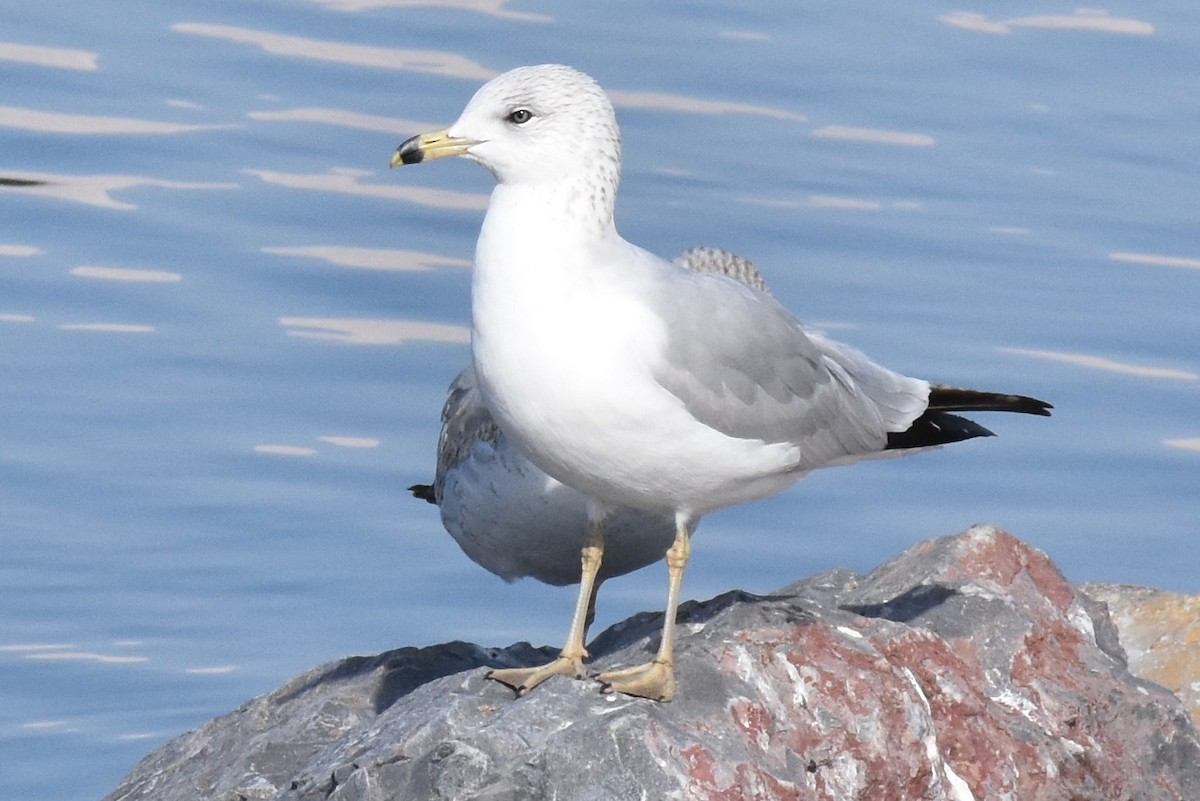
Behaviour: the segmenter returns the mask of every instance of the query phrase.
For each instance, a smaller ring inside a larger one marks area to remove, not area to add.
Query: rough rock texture
[[[1128,658],[1129,669],[1135,675],[1162,685],[1176,693],[1190,712],[1195,725],[1200,727],[1200,596],[1125,585],[1086,584],[1080,588],[1091,597],[1106,604]]]
[[[522,699],[482,676],[486,666],[529,664],[553,654],[521,645],[498,651],[461,643],[352,658],[320,667],[152,752],[110,796],[108,801],[230,799],[477,799],[597,799],[830,799],[897,800],[1200,799],[1200,742],[1178,699],[1165,689],[1129,675],[1115,630],[1100,605],[1071,587],[1045,555],[995,528],[977,527],[961,534],[922,543],[864,577],[837,571],[797,583],[768,598],[735,592],[681,608],[677,662],[680,696],[670,705],[598,694],[595,683],[555,678]],[[640,662],[655,645],[660,616],[639,615],[606,631],[591,646],[596,668]]]

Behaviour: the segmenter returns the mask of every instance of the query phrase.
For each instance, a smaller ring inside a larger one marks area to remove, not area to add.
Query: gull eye
[[[506,118],[508,122],[518,125],[526,123],[533,117],[533,113],[529,109],[523,108],[517,108],[509,113]]]

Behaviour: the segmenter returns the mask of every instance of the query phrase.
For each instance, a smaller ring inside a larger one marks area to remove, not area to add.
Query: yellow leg
[[[550,663],[538,667],[526,668],[496,669],[488,672],[486,677],[511,687],[520,697],[553,675],[568,675],[581,680],[587,676],[582,660],[587,657],[584,640],[593,610],[595,581],[602,559],[604,546],[602,522],[589,520],[585,534],[585,543],[581,553],[581,578],[579,591],[570,629],[560,655]]]
[[[664,702],[672,700],[676,691],[673,669],[673,644],[677,610],[684,571],[690,552],[689,523],[681,521],[677,523],[676,537],[666,556],[668,568],[668,595],[660,644],[657,654],[652,661],[632,668],[601,673],[597,678],[604,685],[601,692],[618,692]]]

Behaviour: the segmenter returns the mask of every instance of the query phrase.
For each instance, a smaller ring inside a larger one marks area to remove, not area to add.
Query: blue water
[[[1070,577],[1200,592],[1194,536],[1200,512],[1200,185],[1194,122],[1200,118],[1200,10],[1186,2],[1109,7],[1106,15],[1044,4],[1017,17],[968,15],[952,4],[613,4],[480,0],[470,8],[390,2],[181,2],[6,3],[0,35],[0,176],[49,186],[0,186],[0,767],[8,798],[98,799],[151,748],[310,666],[346,655],[456,639],[557,644],[564,634],[573,591],[499,580],[473,565],[441,530],[434,508],[406,497],[405,486],[430,478],[444,388],[467,359],[469,259],[491,177],[466,162],[388,172],[390,151],[408,134],[450,122],[486,76],[519,64],[561,61],[583,68],[616,93],[627,155],[617,221],[628,238],[668,256],[696,244],[725,246],[753,259],[786,306],[894,368],[932,379],[1038,395],[1056,404],[1055,418],[985,420],[1001,436],[926,455],[823,472],[778,497],[711,516],[701,527],[684,591],[701,598],[735,587],[764,592],[835,564],[865,570],[920,539],[991,521],[1048,551]],[[652,568],[605,585],[599,625],[663,603],[663,571]]]

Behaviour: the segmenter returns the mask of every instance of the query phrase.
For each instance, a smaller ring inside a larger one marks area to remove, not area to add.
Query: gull
[[[482,398],[473,367],[468,365],[452,381],[443,407],[434,481],[409,487],[414,496],[438,506],[443,525],[470,560],[507,581],[528,577],[556,586],[578,584],[581,578],[580,558],[587,518],[585,496],[542,472],[500,431]],[[629,573],[661,560],[675,537],[673,515],[622,507],[610,511],[604,525],[604,558],[599,567],[588,603],[584,634],[593,619],[597,594],[602,581]],[[723,274],[766,292],[765,280],[749,260],[725,250],[711,247],[691,247],[674,260],[685,269]]]
[[[477,242],[472,285],[472,362],[480,395],[497,426],[539,470],[583,494],[586,512],[578,599],[561,655],[547,665],[493,671],[490,676],[523,694],[555,674],[586,678],[584,636],[589,600],[603,561],[606,519],[622,506],[671,517],[675,536],[666,551],[668,590],[659,647],[648,663],[598,674],[603,690],[668,702],[675,696],[674,645],[676,611],[695,526],[705,513],[780,493],[812,470],[987,435],[989,431],[954,411],[998,411],[1048,415],[1050,405],[1034,398],[936,385],[883,368],[858,351],[808,330],[771,295],[719,274],[692,272],[624,240],[615,229],[614,212],[621,160],[620,135],[612,105],[602,88],[585,73],[558,64],[514,68],[482,85],[450,128],[411,137],[392,154],[392,167],[458,155],[483,165],[496,179]]]

